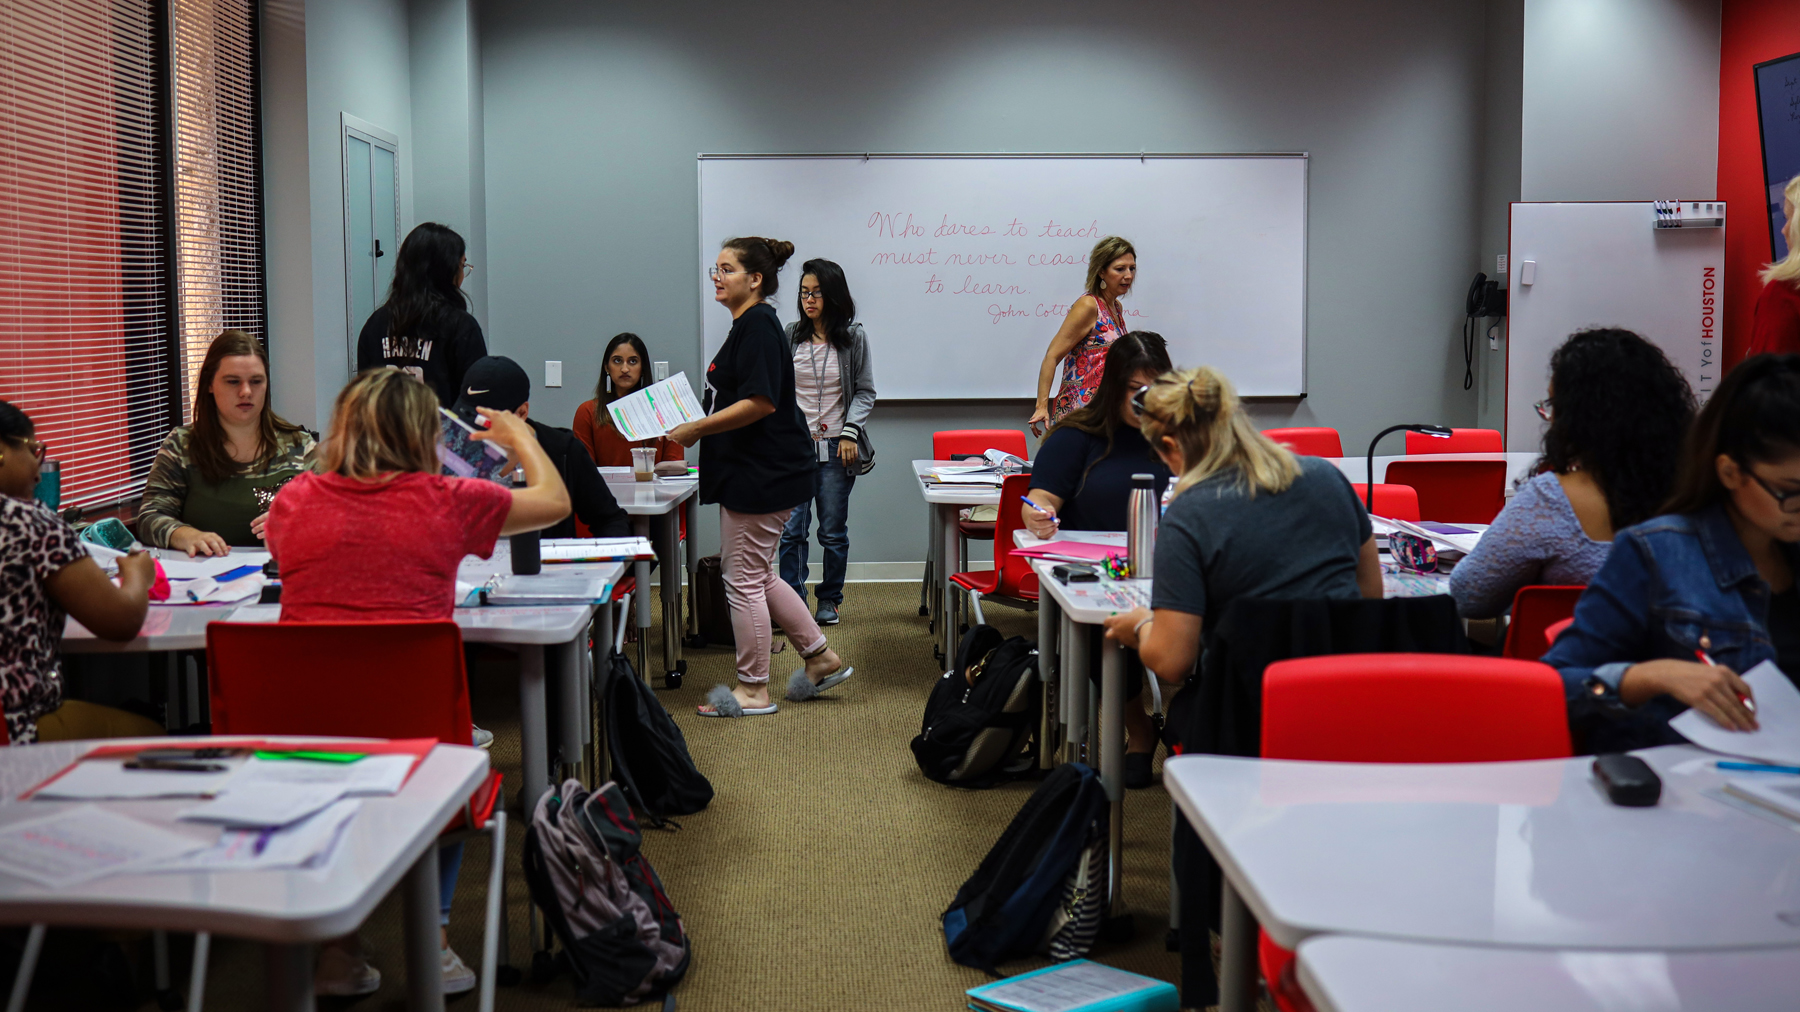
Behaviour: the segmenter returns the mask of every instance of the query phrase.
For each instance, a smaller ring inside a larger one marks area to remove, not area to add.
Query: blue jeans
[[[838,440],[831,440],[829,452],[832,459],[821,463],[816,472],[813,496],[793,509],[782,535],[779,550],[780,578],[795,590],[804,603],[806,599],[805,581],[808,570],[809,538],[813,507],[816,502],[819,521],[819,539],[824,555],[823,577],[817,588],[817,599],[820,604],[841,605],[847,566],[849,543],[847,528],[848,501],[855,480],[842,465],[838,453]]]

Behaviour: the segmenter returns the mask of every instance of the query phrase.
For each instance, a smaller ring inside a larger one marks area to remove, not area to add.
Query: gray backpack
[[[674,1002],[666,994],[684,976],[692,956],[685,929],[648,860],[639,852],[642,836],[621,788],[611,781],[590,794],[578,780],[570,779],[540,798],[526,834],[523,865],[533,904],[542,910],[563,950],[562,958],[575,977],[577,1001],[584,1005],[620,1006],[655,1000],[670,1008]]]

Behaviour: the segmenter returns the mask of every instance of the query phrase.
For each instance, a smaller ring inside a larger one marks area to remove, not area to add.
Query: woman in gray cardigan
[[[830,260],[815,259],[805,262],[799,288],[800,319],[786,329],[792,345],[796,396],[814,441],[818,467],[814,496],[794,509],[787,522],[779,549],[780,576],[805,600],[811,514],[816,503],[825,570],[818,586],[816,619],[820,626],[838,624],[849,550],[848,501],[856,476],[869,468],[864,449],[873,449],[864,427],[876,399],[870,351],[863,327],[855,322],[855,307],[842,268]]]

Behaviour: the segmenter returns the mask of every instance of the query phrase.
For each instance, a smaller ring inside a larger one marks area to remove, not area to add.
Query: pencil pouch
[[[1388,535],[1390,553],[1397,564],[1403,569],[1420,573],[1434,573],[1437,568],[1437,552],[1434,544],[1427,538],[1401,531],[1396,531]]]

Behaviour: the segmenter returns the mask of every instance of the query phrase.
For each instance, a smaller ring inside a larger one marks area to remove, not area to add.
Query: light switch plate
[[[550,388],[558,388],[562,386],[562,362],[557,360],[545,360],[544,385]]]
[[[1519,263],[1520,271],[1519,280],[1520,286],[1530,286],[1534,284],[1537,265],[1536,261],[1526,260]]]
[[[669,363],[666,361],[652,361],[652,382],[661,382],[667,379],[669,374]]]

